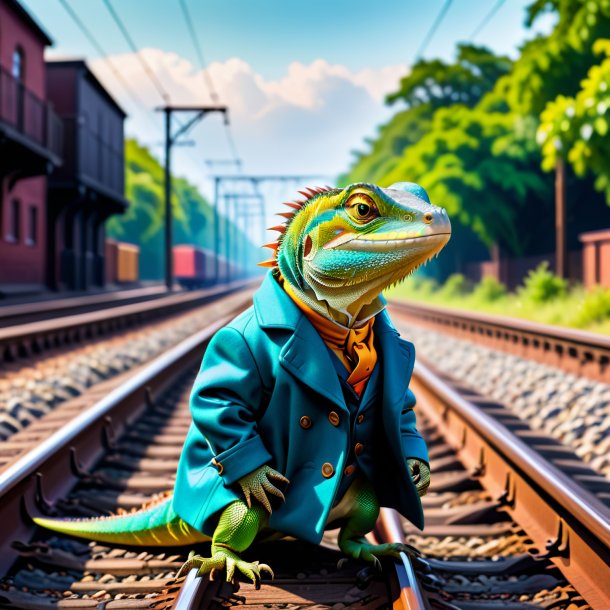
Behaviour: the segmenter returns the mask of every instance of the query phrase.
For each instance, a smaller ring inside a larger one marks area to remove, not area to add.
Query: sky
[[[319,183],[330,183],[350,166],[352,151],[365,149],[364,139],[374,135],[378,126],[389,119],[397,108],[384,105],[384,96],[394,90],[416,58],[427,33],[445,5],[447,0],[390,0],[374,3],[369,0],[145,0],[110,0],[141,55],[133,54],[103,0],[20,0],[55,42],[47,52],[47,58],[82,57],[127,113],[126,133],[148,146],[156,157],[163,158],[162,116],[153,110],[164,102],[160,93],[142,68],[141,57],[154,72],[156,80],[175,104],[210,104],[210,78],[222,103],[229,105],[230,130],[245,173],[320,175]],[[473,41],[514,57],[523,41],[552,28],[552,18],[544,16],[529,30],[524,27],[525,8],[532,0],[506,0],[473,40],[472,34],[495,4],[497,0],[453,0],[422,54],[426,58],[452,59],[459,41]],[[174,149],[173,168],[211,196],[208,160],[231,159],[232,151],[221,116],[210,114],[189,133],[187,146]],[[71,7],[108,55],[102,57],[76,25],[64,7]],[[179,2],[185,3],[208,69],[205,75]],[[218,166],[215,171],[230,172],[231,166]],[[113,73],[112,66],[122,74],[122,83]]]

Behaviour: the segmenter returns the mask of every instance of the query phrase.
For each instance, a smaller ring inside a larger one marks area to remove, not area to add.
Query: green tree
[[[584,177],[590,172],[595,178],[595,188],[604,193],[606,201],[610,206],[610,140],[608,136],[610,116],[610,40],[597,40],[593,49],[604,57],[598,64],[591,67],[579,90],[574,97],[560,95],[546,105],[538,133],[538,140],[542,147],[544,159],[543,166],[548,172],[553,169],[559,156],[569,161],[577,176]]]
[[[500,76],[508,73],[511,67],[510,59],[503,56],[496,56],[484,47],[467,44],[458,45],[456,61],[450,64],[439,60],[421,60],[414,65],[412,71],[401,80],[399,89],[387,97],[387,104],[401,104],[407,108],[400,111],[386,125],[381,127],[377,138],[369,142],[370,150],[363,152],[355,152],[355,161],[347,174],[341,177],[341,183],[346,184],[363,180],[382,183],[386,175],[395,168],[400,158],[409,147],[417,143],[428,131],[436,110],[456,104],[472,107],[489,91]]]

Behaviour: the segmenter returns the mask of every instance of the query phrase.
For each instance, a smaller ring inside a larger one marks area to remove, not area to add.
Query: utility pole
[[[185,134],[208,113],[219,112],[224,115],[225,123],[228,123],[228,111],[226,106],[175,106],[167,105],[156,109],[164,113],[165,117],[165,175],[164,192],[165,200],[164,204],[165,220],[165,280],[168,291],[173,290],[173,251],[172,221],[171,198],[172,188],[171,165],[171,151],[173,146],[177,144],[178,139]],[[172,134],[172,116],[176,113],[196,113],[193,117]]]
[[[555,217],[556,239],[556,274],[562,278],[567,278],[567,249],[565,225],[566,225],[566,208],[565,185],[565,162],[562,156],[558,156],[556,166],[555,189]]]

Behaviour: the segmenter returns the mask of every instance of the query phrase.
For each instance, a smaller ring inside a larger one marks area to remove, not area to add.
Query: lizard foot
[[[400,558],[400,553],[403,552],[413,557],[420,557],[421,553],[412,546],[405,543],[389,543],[377,545],[368,543],[365,538],[359,539],[351,539],[343,541],[340,545],[341,551],[351,558],[363,560],[372,563],[377,569],[381,569],[380,557],[385,557]]]
[[[216,551],[212,557],[207,558],[197,555],[190,557],[182,566],[177,574],[177,578],[184,576],[192,569],[198,569],[197,576],[203,576],[210,573],[214,570],[221,570],[226,569],[226,582],[233,582],[235,576],[236,570],[252,581],[256,589],[260,589],[261,577],[261,572],[268,572],[273,579],[274,575],[273,572],[269,566],[258,562],[247,562],[241,559],[237,553],[225,549],[221,549]]]

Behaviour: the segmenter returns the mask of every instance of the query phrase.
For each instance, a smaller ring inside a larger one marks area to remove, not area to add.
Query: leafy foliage
[[[533,238],[527,231],[528,223],[522,211],[528,206],[550,207],[551,183],[539,170],[540,154],[535,141],[536,121],[510,113],[505,100],[505,92],[497,86],[511,72],[512,64],[508,58],[495,55],[485,48],[472,45],[459,45],[455,63],[450,64],[437,60],[418,62],[408,76],[401,80],[401,89],[387,99],[391,102],[401,100],[408,108],[399,113],[383,128],[367,154],[360,154],[351,170],[344,178],[344,182],[365,180],[387,185],[404,180],[419,182],[428,192],[432,200],[447,208],[455,233],[466,235],[464,228],[468,227],[471,247],[474,237],[487,246],[499,243],[511,252],[520,254]]]
[[[548,261],[544,261],[535,269],[530,271],[524,281],[524,286],[519,288],[518,292],[522,297],[534,303],[542,303],[566,296],[568,285],[566,280],[555,275],[548,269]]]
[[[368,180],[387,185],[397,181],[409,180],[419,182],[428,190],[432,200],[447,208],[461,249],[497,244],[510,255],[547,253],[553,246],[553,177],[545,173],[553,170],[558,153],[566,156],[580,180],[567,179],[568,200],[572,204],[567,216],[572,230],[569,247],[576,247],[578,233],[595,228],[593,217],[605,223],[605,215],[596,208],[591,176],[610,204],[610,140],[608,136],[610,115],[610,0],[533,0],[526,11],[529,26],[549,12],[557,18],[549,35],[540,35],[525,43],[514,63],[479,46],[459,45],[454,63],[434,59],[419,61],[401,82],[399,90],[388,97],[390,103],[400,102],[406,107],[398,112],[370,143],[368,151],[359,153],[344,182]]]
[[[446,290],[446,283],[440,286],[433,280],[426,278],[420,270],[387,292],[388,299],[401,298],[437,305],[518,317],[545,323],[576,327],[610,335],[610,289],[598,287],[592,290],[586,290],[581,286],[577,285],[567,290],[560,288],[562,298],[540,300],[540,286],[535,290],[527,291],[523,289],[509,293],[504,286],[492,278],[483,278],[474,288],[472,292],[450,295],[453,290]],[[543,275],[538,270],[537,277],[544,275],[542,293],[548,293],[548,284],[555,285],[555,277],[549,279],[550,272],[546,268]]]
[[[544,158],[543,167],[547,170],[552,170],[559,156],[568,159],[577,175],[583,177],[590,171],[595,177],[595,188],[605,194],[606,202],[610,205],[610,140],[608,136],[610,116],[610,40],[598,40],[594,45],[594,50],[605,57],[596,65],[591,67],[575,97],[560,96],[548,103],[541,116],[542,122],[538,132],[538,140],[542,147]]]
[[[585,327],[594,323],[599,323],[610,319],[610,290],[597,287],[587,293],[576,311],[575,322],[576,326]]]
[[[467,278],[462,274],[456,273],[449,276],[442,287],[439,292],[445,297],[457,297],[471,292],[472,288],[471,284]]]
[[[495,278],[490,276],[486,276],[478,283],[473,291],[473,296],[476,298],[486,302],[493,302],[503,298],[507,295],[507,290],[505,285],[500,282]]]

